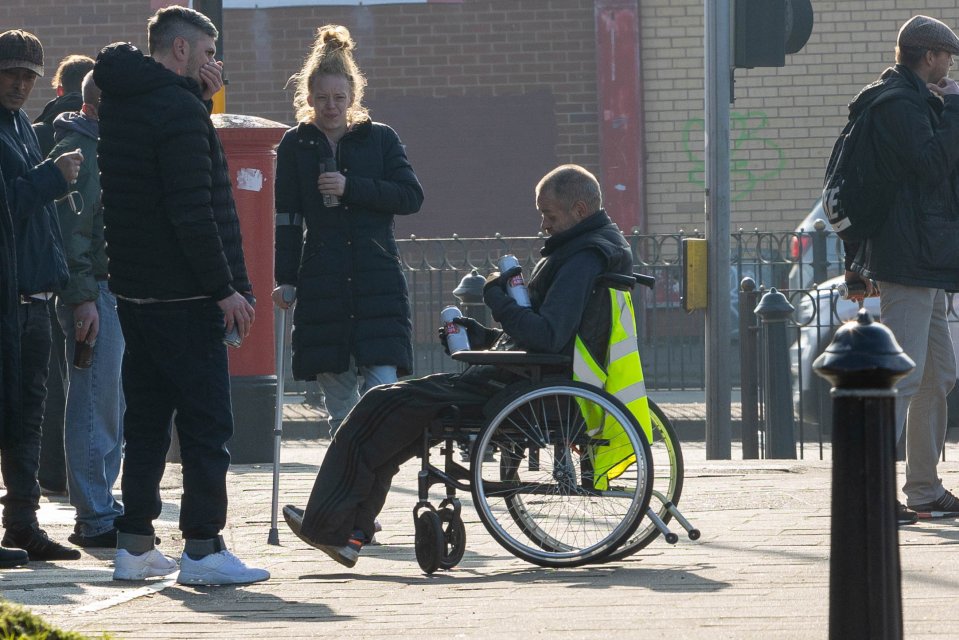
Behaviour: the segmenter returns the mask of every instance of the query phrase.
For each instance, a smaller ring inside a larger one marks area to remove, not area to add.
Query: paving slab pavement
[[[377,536],[381,544],[364,548],[359,564],[348,571],[294,537],[280,520],[280,546],[268,546],[272,465],[235,465],[229,473],[230,513],[224,536],[237,555],[273,572],[269,582],[237,587],[184,587],[167,578],[143,583],[112,582],[112,550],[85,551],[77,562],[37,563],[0,573],[0,597],[25,605],[58,626],[95,636],[106,631],[116,638],[382,638],[442,636],[456,638],[596,637],[598,633],[620,638],[825,638],[828,632],[830,488],[831,475],[828,446],[823,460],[706,461],[703,443],[685,443],[686,482],[680,506],[704,535],[696,543],[683,538],[673,547],[660,540],[625,561],[572,569],[544,569],[509,556],[488,534],[469,504],[464,510],[468,538],[466,556],[455,570],[424,576],[414,559],[412,518],[417,461],[404,465],[380,518],[385,530]],[[950,619],[959,590],[959,519],[900,528],[905,637],[956,638]],[[281,503],[304,504],[328,442],[324,440],[285,441],[282,454]],[[182,545],[177,525],[181,477],[178,464],[170,463],[161,489],[165,507],[157,526],[163,552],[178,556]],[[73,511],[64,498],[43,499],[40,518],[44,528],[63,541],[72,529]],[[959,488],[959,447],[949,444],[948,460],[940,468],[947,487]]]

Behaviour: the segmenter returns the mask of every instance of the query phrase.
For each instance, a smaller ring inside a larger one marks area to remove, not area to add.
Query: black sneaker
[[[20,549],[8,549],[0,547],[0,568],[12,568],[24,565],[28,563],[29,557],[27,553]]]
[[[901,502],[897,501],[896,506],[896,511],[897,523],[899,526],[915,524],[918,520],[919,516],[915,511],[904,505]]]
[[[305,543],[325,553],[334,560],[344,566],[351,568],[356,565],[361,550],[365,542],[353,536],[349,539],[346,545],[340,546],[321,544],[305,536],[301,531],[304,511],[292,505],[288,505],[283,508],[284,519],[293,533]]]
[[[49,538],[45,531],[35,526],[29,526],[16,529],[8,529],[0,542],[2,546],[22,549],[27,552],[30,560],[37,561],[60,560],[77,560],[82,556],[78,550],[69,548]]]
[[[85,548],[116,548],[117,534],[117,530],[113,528],[108,531],[94,536],[85,536],[75,532],[68,536],[68,541],[77,546]]]
[[[932,502],[914,505],[910,505],[909,508],[915,511],[920,519],[929,519],[952,518],[959,517],[959,499],[947,490],[940,498]]]

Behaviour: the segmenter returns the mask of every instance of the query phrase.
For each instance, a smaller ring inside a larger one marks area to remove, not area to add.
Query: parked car
[[[844,323],[855,318],[859,310],[858,303],[840,298],[836,288],[843,280],[842,275],[830,279],[805,292],[793,292],[791,302],[796,308],[794,316],[800,326],[798,341],[790,348],[795,405],[805,427],[822,428],[824,435],[832,432],[832,407],[828,382],[813,371],[812,364],[831,342],[837,329]],[[959,295],[949,294],[949,302],[953,308],[948,317],[954,348],[959,354]],[[959,427],[959,389],[954,388],[949,397],[949,428]],[[864,307],[875,320],[881,321],[879,297],[865,298]]]
[[[817,230],[817,222],[821,220],[822,230],[826,235],[823,262],[826,278],[842,275],[844,270],[842,244],[841,240],[835,235],[828,221],[820,198],[803,220],[795,229],[789,240],[788,255],[793,264],[788,277],[789,289],[794,290],[810,289],[816,282],[814,264],[814,235]]]

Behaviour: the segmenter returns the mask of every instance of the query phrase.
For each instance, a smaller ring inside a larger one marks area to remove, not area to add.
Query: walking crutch
[[[268,537],[268,544],[279,545],[278,526],[279,479],[284,396],[285,374],[285,358],[287,309],[276,307],[274,321],[276,364],[276,395],[274,425],[273,481],[272,488],[271,525]]]

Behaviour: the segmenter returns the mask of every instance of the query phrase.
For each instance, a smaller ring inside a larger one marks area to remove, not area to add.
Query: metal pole
[[[759,459],[758,433],[759,417],[758,413],[759,399],[759,381],[757,355],[758,329],[757,320],[754,310],[757,305],[758,294],[754,279],[746,277],[742,279],[739,310],[740,368],[741,372],[740,379],[742,416],[741,425],[742,459]]]
[[[706,194],[705,201],[708,275],[705,354],[706,358],[706,459],[731,459],[731,385],[729,372],[731,323],[730,259],[729,110],[732,74],[730,48],[730,0],[705,0],[705,122]]]

